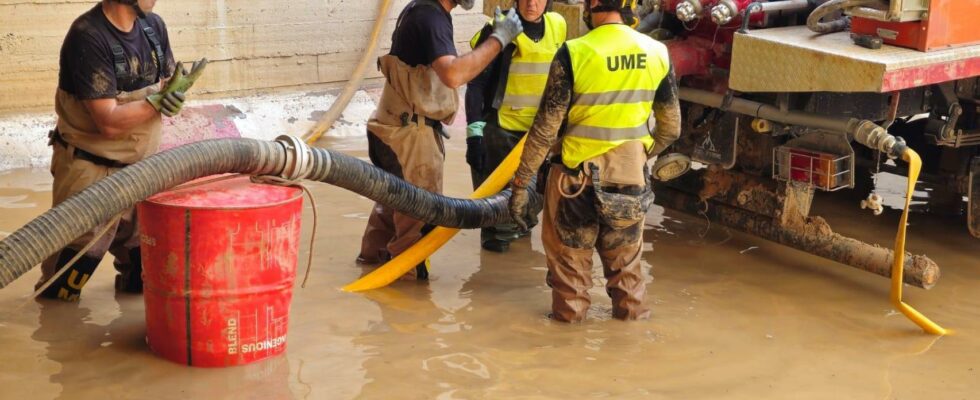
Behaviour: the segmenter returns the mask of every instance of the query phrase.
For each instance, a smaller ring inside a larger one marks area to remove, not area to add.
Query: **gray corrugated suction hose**
[[[28,271],[34,266],[78,237],[152,195],[197,178],[221,173],[239,173],[253,175],[274,175],[293,180],[305,177],[348,189],[399,211],[435,225],[457,228],[473,228],[498,224],[511,220],[507,210],[508,190],[485,199],[469,200],[450,198],[425,191],[358,159],[325,149],[310,149],[297,138],[288,137],[272,142],[247,139],[221,139],[198,142],[162,152],[123,169],[100,181],[36,218],[0,242],[0,288],[4,287]],[[531,190],[531,201],[541,201],[540,196]]]

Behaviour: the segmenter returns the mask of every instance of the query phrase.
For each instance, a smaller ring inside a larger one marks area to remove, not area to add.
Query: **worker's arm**
[[[462,56],[444,55],[435,59],[432,63],[432,67],[443,83],[450,88],[457,88],[467,83],[479,74],[500,52],[505,46],[513,41],[515,37],[524,31],[516,10],[512,9],[504,16],[498,7],[495,14],[493,25],[493,31],[490,37],[495,40],[486,40],[472,51]]]
[[[84,100],[83,102],[100,133],[107,138],[113,139],[118,138],[128,133],[132,128],[153,118],[160,113],[147,101],[135,101],[120,105],[115,98]]]
[[[465,106],[467,122],[466,142],[467,146],[465,157],[468,165],[475,171],[483,173],[485,168],[485,161],[486,147],[483,140],[483,133],[491,101],[487,95],[493,92],[495,86],[494,77],[502,57],[498,55],[487,67],[468,83],[465,95]],[[494,41],[491,37],[494,27],[490,24],[486,24],[482,30],[478,32],[471,42],[472,47],[476,48],[488,41]]]
[[[526,218],[529,197],[527,188],[531,179],[537,172],[556,140],[571,104],[573,82],[570,58],[567,48],[563,45],[556,54],[553,60],[542,99],[533,123],[527,135],[520,164],[511,185],[512,192],[509,202],[510,215],[520,229],[525,231],[529,228]]]
[[[184,92],[190,89],[203,72],[207,64],[207,58],[194,63],[189,74],[179,62],[174,74],[162,82],[162,88],[160,92],[147,97],[146,101],[135,101],[120,105],[115,98],[107,98],[84,100],[83,103],[87,109],[100,133],[107,138],[117,138],[123,136],[134,127],[145,122],[160,113],[172,117],[178,114],[181,110],[185,101]]]
[[[467,83],[479,74],[498,55],[502,48],[501,42],[494,40],[487,40],[472,51],[464,55],[459,57],[448,55],[440,57],[433,62],[432,67],[443,83],[450,88],[457,88]]]
[[[532,125],[527,134],[527,139],[523,152],[520,165],[515,175],[513,186],[520,188],[526,187],[531,178],[535,175],[556,141],[560,130],[571,104],[573,81],[571,71],[571,62],[567,48],[563,45],[556,54],[551,65],[547,82],[539,108]]]
[[[468,124],[485,121],[488,105],[488,91],[492,91],[494,87],[493,77],[492,73],[500,62],[500,57],[498,56],[481,72],[474,78],[466,84],[465,103],[466,118]],[[492,33],[492,26],[488,23],[477,35],[474,39],[473,43],[475,48],[487,41]]]
[[[650,157],[658,155],[677,140],[680,136],[682,127],[680,106],[679,101],[677,80],[672,67],[671,67],[665,79],[662,81],[655,94],[655,100],[653,106],[653,110],[656,120],[656,124],[653,136],[655,140],[655,144],[649,155]]]

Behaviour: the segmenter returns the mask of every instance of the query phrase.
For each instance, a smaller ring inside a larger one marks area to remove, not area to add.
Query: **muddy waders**
[[[54,178],[52,198],[53,206],[57,205],[101,179],[130,164],[138,161],[156,152],[161,138],[162,120],[159,114],[132,129],[125,139],[109,139],[99,134],[95,123],[82,101],[59,89],[56,98],[56,110],[59,117],[56,130],[50,133],[50,143],[53,148],[51,171]],[[105,235],[98,239],[72,266],[41,294],[42,297],[73,301],[77,301],[83,288],[108,250],[115,258],[115,267],[118,273],[115,286],[117,290],[135,293],[142,292],[141,261],[135,208],[125,211],[114,227],[110,227]],[[42,275],[35,288],[39,288],[91,241],[105,226],[100,226],[87,233],[44,261],[41,266]],[[116,99],[119,104],[145,100],[148,95],[158,92],[160,87],[159,83],[136,91],[120,93]]]
[[[378,59],[382,74],[386,77],[386,83],[377,109],[368,123],[367,130],[370,158],[372,163],[414,185],[435,193],[442,193],[443,165],[445,156],[443,123],[451,122],[458,108],[457,92],[443,84],[433,70],[426,66],[410,67],[395,56],[387,55]],[[370,214],[357,261],[363,264],[381,264],[404,251],[423,236],[425,223],[376,203]],[[423,262],[416,269],[416,279],[427,279],[427,269]]]

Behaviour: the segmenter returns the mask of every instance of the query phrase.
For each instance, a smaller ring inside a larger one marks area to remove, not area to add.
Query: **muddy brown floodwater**
[[[889,305],[887,280],[658,207],[650,211],[645,238],[644,268],[650,281],[646,299],[654,309],[650,321],[626,323],[609,319],[610,304],[601,287],[593,288],[594,303],[588,323],[568,325],[548,321],[549,290],[544,283],[545,261],[538,232],[502,255],[479,251],[479,231],[464,231],[432,258],[432,279],[428,284],[402,280],[387,288],[357,295],[338,290],[366,272],[353,262],[372,201],[332,186],[310,184],[320,203],[321,220],[311,284],[294,292],[286,355],[253,365],[222,369],[194,369],[157,358],[146,347],[142,297],[113,293],[113,269],[107,260],[88,284],[78,305],[29,300],[37,269],[0,291],[0,399],[285,399],[408,398],[417,399],[518,398],[773,399],[972,399],[980,395],[980,241],[968,236],[962,220],[916,214],[911,217],[909,249],[930,256],[942,267],[943,276],[934,290],[906,289],[908,303],[956,333],[940,339],[924,334]],[[0,236],[4,236],[48,208],[50,179],[45,170],[0,172]],[[859,209],[857,202],[819,196],[815,209],[840,233],[891,245],[899,211],[892,209],[879,218]],[[469,172],[463,161],[463,136],[458,131],[449,145],[446,192],[460,197],[469,193]],[[366,155],[364,142],[356,138],[327,144],[360,157]],[[889,204],[897,204],[902,181],[889,179]],[[305,204],[303,237],[311,232],[310,203]],[[305,238],[299,259],[306,260]]]

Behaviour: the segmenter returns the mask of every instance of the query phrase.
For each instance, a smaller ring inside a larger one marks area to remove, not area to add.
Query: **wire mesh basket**
[[[841,155],[804,149],[798,147],[780,146],[773,151],[773,177],[777,180],[787,182],[791,181],[806,183],[823,191],[834,191],[853,186],[852,155]]]

